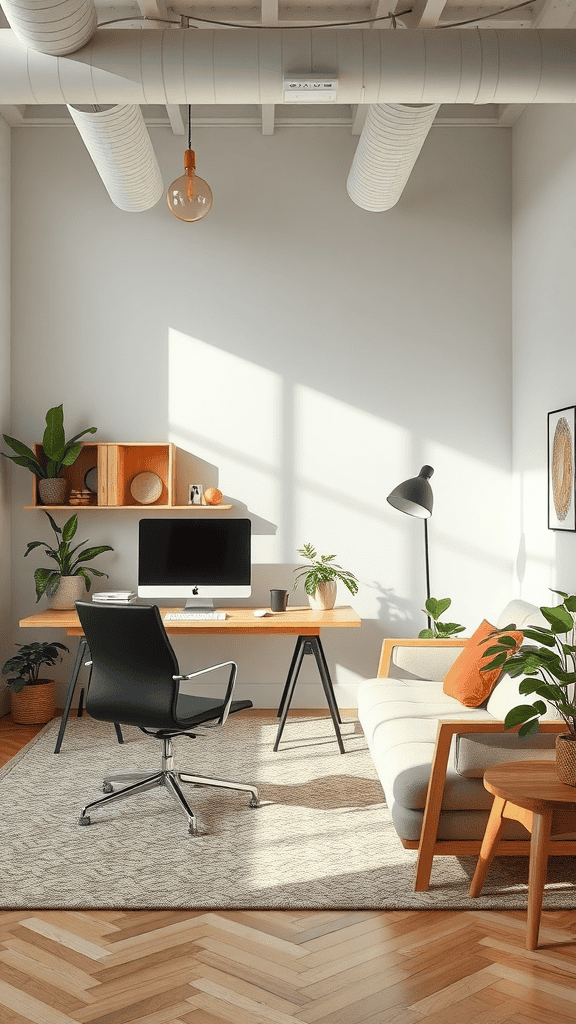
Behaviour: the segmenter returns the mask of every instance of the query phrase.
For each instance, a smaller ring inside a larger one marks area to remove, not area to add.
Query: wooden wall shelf
[[[176,457],[175,446],[171,443],[101,443],[85,442],[75,463],[69,467],[63,467],[61,474],[68,482],[68,494],[73,490],[81,491],[85,486],[85,475],[91,469],[98,469],[98,492],[90,505],[73,502],[62,505],[42,505],[39,494],[37,477],[33,476],[33,496],[31,505],[26,505],[25,509],[63,510],[78,509],[97,509],[132,510],[163,509],[197,511],[214,511],[233,508],[232,504],[208,505],[175,505],[176,477]],[[130,487],[135,477],[142,472],[154,472],[162,482],[162,492],[154,502],[144,504],[136,501],[131,492]],[[45,460],[41,443],[36,443],[33,448],[41,463]]]

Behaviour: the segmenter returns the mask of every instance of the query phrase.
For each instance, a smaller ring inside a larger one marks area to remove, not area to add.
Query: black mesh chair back
[[[89,648],[92,662],[92,674],[86,700],[86,709],[93,718],[151,729],[177,729],[180,724],[175,717],[179,683],[172,677],[179,675],[178,662],[167,636],[157,607],[153,605],[129,605],[123,606],[103,605],[87,602],[77,602],[76,607]]]

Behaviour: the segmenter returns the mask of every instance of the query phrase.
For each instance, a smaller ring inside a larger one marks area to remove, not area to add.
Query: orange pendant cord
[[[191,202],[193,198],[193,183],[195,168],[195,152],[190,149],[186,149],[184,157],[184,164],[186,173],[188,177],[187,193],[188,201]]]

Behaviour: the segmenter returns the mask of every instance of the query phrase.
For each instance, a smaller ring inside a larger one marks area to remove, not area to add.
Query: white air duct
[[[132,105],[118,105],[100,110],[83,110],[69,105],[68,109],[89,152],[113,203],[122,210],[129,212],[141,212],[149,209],[157,203],[164,191],[163,182],[151,142],[139,107]]]
[[[302,30],[158,30],[104,29],[96,31],[90,43],[71,57],[53,57],[23,48],[9,29],[0,30],[0,104],[283,104],[283,81],[298,68],[313,68],[316,63],[338,78],[337,102],[346,104],[511,103],[572,103],[576,101],[576,31],[571,29],[458,31]]]
[[[16,37],[28,47],[49,55],[66,55],[83,47],[91,38],[97,28],[97,17],[93,0],[2,0],[2,9]]]
[[[381,212],[389,209],[397,203],[406,184],[439,108],[439,104],[415,105],[386,104],[370,106],[358,145],[348,179],[347,190],[350,197],[359,207],[374,212]]]

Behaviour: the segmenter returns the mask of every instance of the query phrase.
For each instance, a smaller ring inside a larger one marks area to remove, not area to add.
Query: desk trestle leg
[[[336,701],[327,663],[319,637],[315,636],[299,636],[296,645],[277,715],[280,719],[278,730],[273,749],[277,753],[304,655],[314,655],[339,746],[340,751],[343,755],[345,751],[339,727],[341,720]]]

